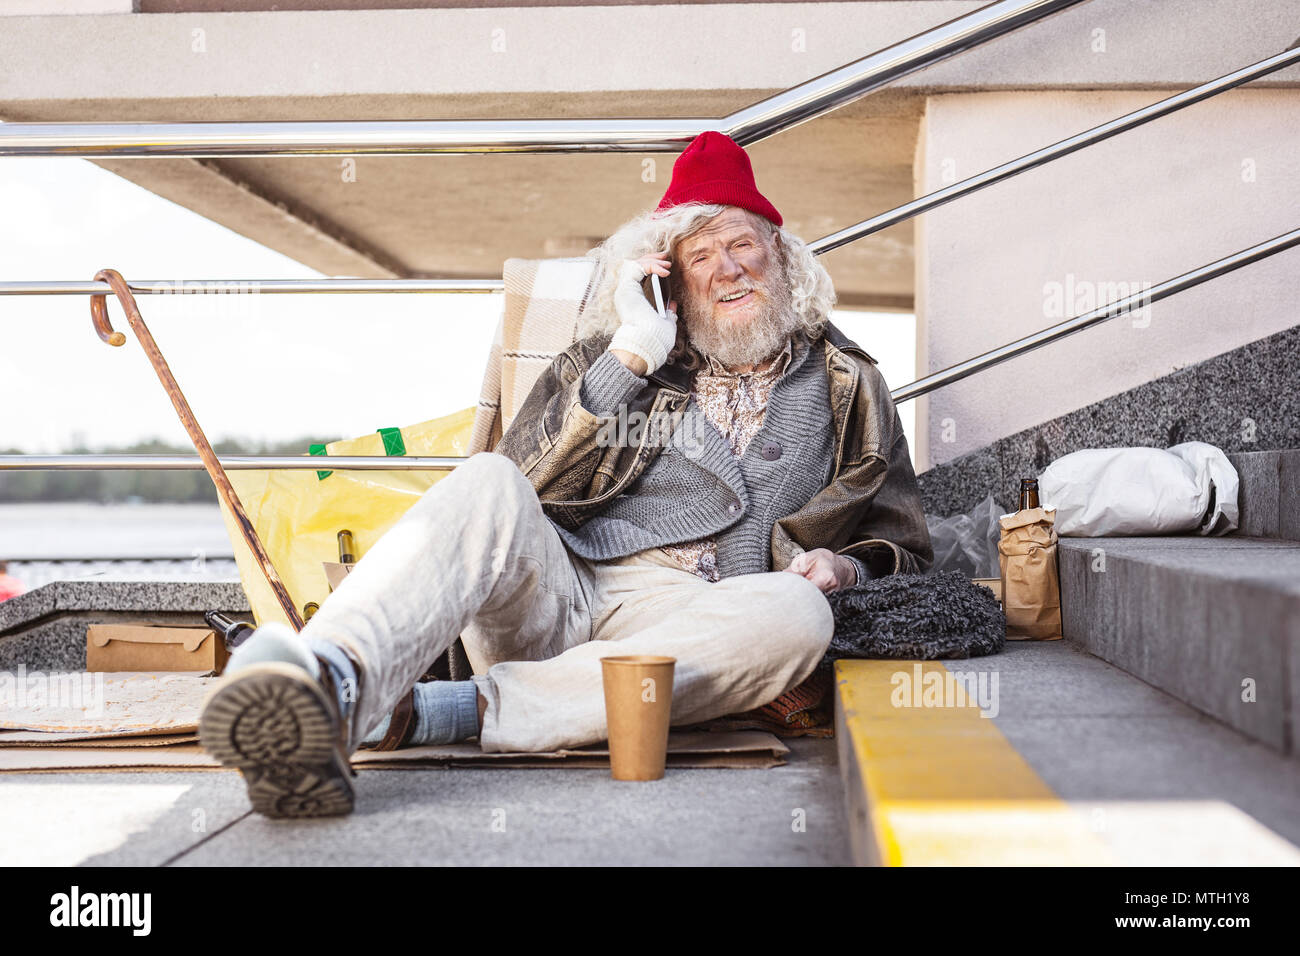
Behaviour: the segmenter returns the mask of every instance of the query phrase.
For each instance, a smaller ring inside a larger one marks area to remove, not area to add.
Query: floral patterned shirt
[[[730,371],[710,356],[706,357],[707,365],[696,374],[691,394],[709,421],[729,443],[736,458],[740,458],[762,425],[772,388],[784,374],[792,358],[792,341],[787,341],[785,348],[766,368],[745,372]],[[685,569],[711,582],[718,581],[716,540],[711,536],[680,544],[665,546],[661,548]]]

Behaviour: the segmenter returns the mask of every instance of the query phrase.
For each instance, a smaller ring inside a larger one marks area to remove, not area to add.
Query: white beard
[[[687,295],[680,316],[692,345],[705,356],[709,356],[729,368],[760,364],[778,354],[800,324],[794,311],[791,291],[785,276],[781,275],[774,284],[753,283],[755,295],[761,297],[750,319],[740,324],[714,320],[712,312],[714,302]]]

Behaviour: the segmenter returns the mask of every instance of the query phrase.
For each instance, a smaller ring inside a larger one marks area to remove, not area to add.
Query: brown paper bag
[[[1000,517],[1001,535],[998,547],[1003,607],[1007,622],[1007,638],[1011,640],[1060,640],[1062,635],[1057,549],[1058,537],[1054,527],[1055,507],[1047,506],[1023,510]]]

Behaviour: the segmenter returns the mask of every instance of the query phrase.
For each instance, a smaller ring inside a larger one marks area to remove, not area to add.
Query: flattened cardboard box
[[[222,672],[229,655],[223,642],[209,627],[171,627],[141,624],[93,624],[87,627],[87,672]]]
[[[114,732],[107,734],[59,733],[24,731],[0,730],[0,748],[56,748],[82,750],[98,749],[141,748],[200,742],[196,733],[165,734],[143,734],[121,735]]]
[[[609,768],[608,742],[547,752],[516,752],[494,753],[483,752],[477,741],[454,744],[417,746],[386,752],[363,750],[352,754],[351,763],[358,769],[415,769],[432,765],[492,767],[520,767]],[[717,732],[674,729],[669,734],[666,764],[670,767],[706,767],[765,768],[783,765],[790,749],[774,735],[764,731],[741,731]]]
[[[196,742],[179,742],[149,747],[75,748],[24,746],[0,747],[0,773],[23,773],[80,770],[94,771],[223,770]],[[412,747],[390,752],[358,751],[350,761],[357,770],[427,769],[435,767],[609,769],[607,744],[541,753],[483,753],[476,742],[460,744]],[[758,730],[721,733],[674,731],[669,736],[668,766],[678,768],[706,767],[740,769],[767,769],[785,764],[789,748],[775,736]]]
[[[72,735],[98,740],[139,735],[190,734],[197,732],[200,704],[209,687],[220,678],[190,672],[150,672],[102,673],[75,672],[66,674],[52,673],[46,676],[62,690],[58,693],[23,693],[21,688],[9,691],[12,700],[0,709],[0,730],[39,732],[70,740]],[[4,693],[5,675],[0,672],[0,693]]]

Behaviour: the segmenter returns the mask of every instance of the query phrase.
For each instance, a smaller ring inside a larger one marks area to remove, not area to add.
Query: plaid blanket
[[[573,343],[582,322],[599,274],[595,257],[537,260],[514,258],[505,261],[503,271],[505,293],[503,310],[489,354],[476,411],[468,455],[494,448],[541,374],[557,355]],[[781,736],[832,735],[831,683],[825,675],[815,675],[767,705],[742,714],[730,715],[702,725],[717,730],[749,728],[764,729]]]
[[[492,450],[511,422],[539,376],[558,354],[574,343],[580,317],[597,276],[596,259],[581,257],[540,260],[512,258],[505,261],[503,272],[505,290],[503,311],[489,354],[476,411],[468,454]]]

